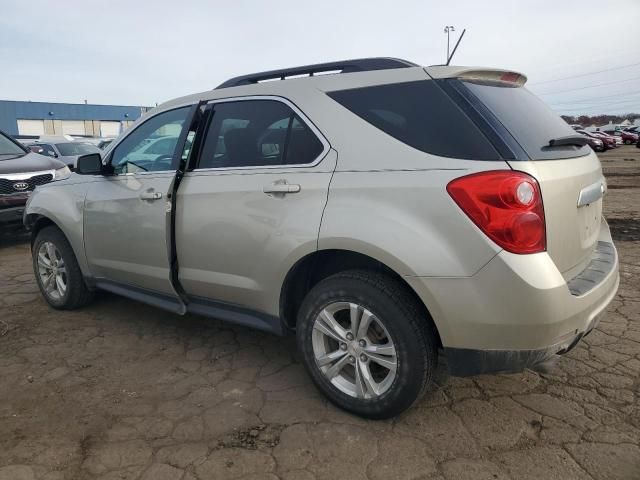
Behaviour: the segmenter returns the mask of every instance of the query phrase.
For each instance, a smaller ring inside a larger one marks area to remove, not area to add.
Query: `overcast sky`
[[[0,19],[0,99],[88,103],[150,105],[183,95],[209,89],[232,76],[282,67],[368,56],[391,56],[405,58],[424,65],[443,63],[446,49],[445,25],[455,25],[452,43],[465,26],[468,30],[454,59],[455,64],[510,68],[527,74],[530,88],[563,114],[640,112],[640,0],[555,0],[383,1],[283,0],[255,1],[75,0],[2,0]]]

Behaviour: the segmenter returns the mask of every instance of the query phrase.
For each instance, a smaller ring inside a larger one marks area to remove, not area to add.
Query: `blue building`
[[[21,101],[10,101],[0,100],[0,130],[14,136],[27,137],[37,137],[41,135],[65,135],[99,137],[105,137],[116,136],[151,107],[56,103]]]

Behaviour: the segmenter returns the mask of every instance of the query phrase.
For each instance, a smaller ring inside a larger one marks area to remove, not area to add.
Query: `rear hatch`
[[[587,144],[587,138],[576,133],[566,122],[523,86],[527,78],[517,73],[497,71],[457,71],[453,69],[453,77],[441,74],[432,76],[441,78],[440,83],[450,95],[459,102],[466,103],[464,107],[490,138],[495,142],[512,169],[524,172],[536,178],[541,188],[546,222],[547,250],[559,270],[567,278],[573,277],[586,266],[596,246],[600,230],[602,210],[602,196],[606,185],[598,158]]]

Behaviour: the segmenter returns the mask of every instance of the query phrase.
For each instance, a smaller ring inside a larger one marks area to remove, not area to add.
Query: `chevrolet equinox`
[[[303,361],[314,383],[332,402],[349,411],[370,418],[392,417],[412,405],[428,385],[441,351],[452,376],[521,371],[571,349],[594,328],[618,289],[618,257],[601,206],[606,187],[599,160],[586,141],[524,87],[525,75],[499,69],[443,66],[422,67],[398,58],[370,58],[265,72],[233,78],[212,90],[170,101],[146,114],[103,153],[80,156],[76,173],[38,188],[30,198],[23,221],[32,231],[33,269],[44,298],[54,308],[73,309],[89,303],[95,290],[105,290],[182,314],[195,313],[279,334],[295,332]]]

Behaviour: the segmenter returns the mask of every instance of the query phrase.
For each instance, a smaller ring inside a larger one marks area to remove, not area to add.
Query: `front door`
[[[168,207],[177,165],[184,150],[184,131],[188,126],[192,108],[187,106],[158,114],[143,122],[115,147],[107,160],[111,164],[114,174],[106,177],[100,182],[92,183],[85,200],[84,224],[85,251],[92,275],[99,281],[105,280],[175,296],[170,280],[169,245],[170,211]]]

